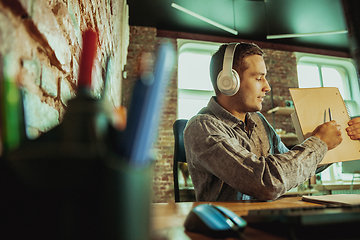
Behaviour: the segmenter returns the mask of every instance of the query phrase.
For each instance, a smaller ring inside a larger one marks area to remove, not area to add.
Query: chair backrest
[[[185,127],[188,120],[184,119],[179,119],[174,122],[173,127],[173,131],[175,140],[174,151],[174,157],[173,168],[174,182],[175,202],[179,202],[180,200],[179,188],[178,175],[178,163],[181,162],[186,162],[186,158],[184,145],[184,141],[183,132]]]

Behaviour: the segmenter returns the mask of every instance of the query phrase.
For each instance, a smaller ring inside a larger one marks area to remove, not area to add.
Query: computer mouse
[[[188,215],[185,221],[184,226],[187,231],[199,233],[214,238],[239,237],[241,233],[247,225],[246,221],[227,208],[220,206],[216,206],[212,204],[202,204],[195,207]]]

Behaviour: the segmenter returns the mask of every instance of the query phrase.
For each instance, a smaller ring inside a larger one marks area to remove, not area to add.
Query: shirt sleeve
[[[323,157],[327,150],[326,144],[316,137],[311,137],[306,140],[292,149],[284,153],[279,149],[278,153],[271,154],[267,156],[257,156],[250,151],[245,147],[234,137],[231,129],[227,126],[208,119],[196,119],[187,126],[185,133],[185,145],[187,157],[191,165],[199,172],[209,172],[233,188],[242,193],[252,196],[257,199],[262,200],[276,199],[290,189],[302,183],[314,174],[316,167]]]
[[[279,136],[273,128],[268,122],[265,118],[261,113],[258,113],[259,116],[268,132],[268,136],[270,141],[270,145],[274,146],[271,154],[278,153],[285,153],[289,150],[281,140],[280,136]],[[321,173],[321,172],[325,170],[333,164],[328,164],[316,168],[315,174]]]

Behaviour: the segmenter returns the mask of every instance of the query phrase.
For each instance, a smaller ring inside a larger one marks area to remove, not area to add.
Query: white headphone
[[[236,94],[240,87],[240,78],[237,72],[233,69],[232,68],[233,62],[233,58],[236,47],[239,43],[231,43],[226,47],[223,63],[223,68],[218,75],[217,80],[217,84],[219,91],[225,95],[230,96],[231,96]]]

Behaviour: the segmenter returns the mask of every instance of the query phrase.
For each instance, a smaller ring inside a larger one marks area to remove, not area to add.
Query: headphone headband
[[[224,57],[223,64],[222,76],[227,76],[232,77],[232,73],[233,59],[235,51],[236,48],[239,43],[230,43],[227,47],[225,51]]]

